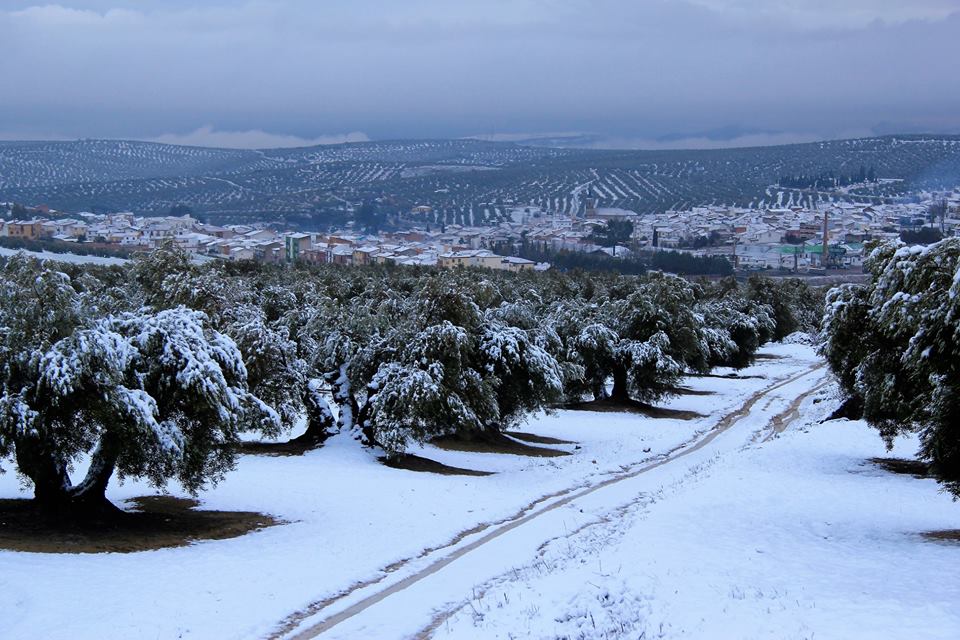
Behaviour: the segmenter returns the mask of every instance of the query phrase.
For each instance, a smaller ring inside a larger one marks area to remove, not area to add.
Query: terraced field
[[[548,148],[469,140],[390,141],[291,149],[261,150],[208,149],[126,141],[28,142],[0,143],[0,200],[46,205],[69,212],[127,210],[150,214],[163,213],[176,204],[186,204],[217,222],[267,220],[318,228],[343,219],[351,203],[378,198],[400,213],[420,204],[432,206],[431,222],[477,223],[504,219],[514,207],[531,205],[566,215],[583,210],[587,194],[601,205],[627,208],[641,213],[713,204],[760,207],[831,201],[877,201],[901,197],[916,190],[960,185],[960,136],[891,136],[874,138],[759,148],[698,151],[602,151]],[[874,167],[881,182],[830,192],[780,188],[775,185],[779,176],[821,172],[854,173],[862,166]]]

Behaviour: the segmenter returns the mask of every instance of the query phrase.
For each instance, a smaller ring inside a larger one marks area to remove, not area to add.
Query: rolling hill
[[[131,210],[143,214],[162,214],[177,204],[186,204],[215,222],[274,221],[315,229],[347,219],[350,203],[379,198],[401,213],[421,204],[433,207],[432,221],[475,223],[504,219],[513,207],[533,205],[564,214],[583,209],[585,191],[599,200],[600,206],[616,206],[644,213],[710,204],[761,207],[835,200],[881,201],[920,190],[960,186],[960,136],[903,135],[769,147],[717,150],[651,151],[608,151],[553,148],[474,140],[383,141],[290,149],[250,150],[199,148],[130,141],[84,140],[69,142],[0,142],[0,200],[45,205],[67,212]],[[829,172],[854,173],[862,166],[875,168],[880,183],[831,192],[778,188],[779,176]]]

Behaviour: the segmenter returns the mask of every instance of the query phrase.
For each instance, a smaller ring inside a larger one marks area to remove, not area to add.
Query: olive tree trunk
[[[18,467],[34,484],[34,502],[40,509],[66,518],[97,515],[119,511],[106,499],[105,491],[114,472],[119,453],[119,447],[114,438],[104,435],[92,455],[89,469],[83,481],[77,485],[72,485],[65,463],[54,453],[40,444],[36,438],[25,438],[16,443],[16,455]]]

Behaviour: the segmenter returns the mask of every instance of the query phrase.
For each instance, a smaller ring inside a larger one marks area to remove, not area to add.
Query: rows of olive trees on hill
[[[185,204],[214,223],[248,223],[269,220],[296,228],[317,229],[342,226],[350,217],[343,204],[379,200],[390,215],[406,214],[417,205],[430,205],[432,212],[415,216],[421,225],[488,224],[510,219],[514,207],[538,207],[565,217],[584,212],[586,196],[595,199],[601,207],[620,207],[646,214],[710,204],[762,208],[849,201],[877,203],[911,195],[919,190],[954,189],[960,170],[960,136],[888,136],[768,147],[702,150],[611,150],[548,148],[469,140],[387,141],[263,151],[194,148],[126,141],[0,142],[0,201],[46,204],[63,212],[132,210],[139,214],[163,215],[176,204]],[[859,179],[860,167],[875,167],[880,183],[864,180],[859,186],[824,184],[829,174]],[[771,186],[787,175],[789,186]],[[819,182],[802,176],[821,176]]]
[[[306,447],[319,445],[339,429],[389,456],[400,456],[410,444],[445,436],[477,439],[495,436],[535,411],[573,401],[652,402],[672,392],[681,376],[721,366],[745,367],[763,342],[808,324],[800,307],[817,305],[816,297],[796,285],[785,288],[757,281],[747,289],[731,281],[702,285],[659,273],[641,277],[589,274],[512,274],[471,270],[275,267],[231,262],[197,266],[176,250],[160,250],[128,267],[56,266],[17,256],[7,261],[0,275],[0,459],[9,458],[34,487],[37,503],[68,513],[110,508],[104,492],[112,476],[145,478],[159,486],[172,479],[194,491],[231,469],[243,431],[278,437],[306,417],[307,429],[297,440]],[[75,463],[89,456],[91,465],[82,479],[70,475]]]

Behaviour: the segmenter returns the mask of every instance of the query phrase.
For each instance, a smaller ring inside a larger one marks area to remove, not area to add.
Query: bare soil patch
[[[526,432],[510,431],[506,434],[512,438],[514,438],[526,442],[537,444],[560,445],[576,445],[577,443],[573,441],[565,440]]]
[[[937,542],[945,542],[949,543],[960,544],[960,530],[943,530],[941,531],[926,532],[921,534],[925,539]]]
[[[758,353],[753,357],[757,360],[779,360],[786,359],[786,356],[774,354],[762,353]]]
[[[692,377],[714,378],[739,380],[746,379],[765,379],[765,376],[759,375],[742,375],[734,373],[726,374],[716,374],[708,373],[706,374],[688,374]]]
[[[715,395],[716,391],[702,390],[698,390],[682,386],[674,387],[670,392],[671,394],[683,396],[704,396]]]
[[[282,523],[270,516],[254,512],[197,511],[198,501],[165,496],[145,496],[128,501],[135,510],[118,512],[83,521],[57,519],[38,509],[33,500],[0,499],[0,549],[39,553],[128,553],[189,545],[192,541],[229,539]]]
[[[824,420],[824,422],[832,420],[840,419],[857,420],[862,418],[863,414],[863,401],[855,397],[848,398]]]
[[[379,458],[380,462],[391,468],[420,472],[425,472],[451,476],[476,476],[480,477],[494,475],[492,472],[455,467],[427,458],[411,454],[404,454],[393,458],[385,457]]]
[[[870,458],[868,461],[890,472],[898,474],[911,475],[918,478],[927,478],[932,477],[929,465],[923,461],[898,458]]]
[[[300,456],[310,451],[320,448],[323,443],[294,439],[284,442],[264,442],[256,441],[242,442],[237,449],[240,454],[255,455],[282,456]]]
[[[520,455],[535,457],[558,457],[570,455],[568,452],[544,447],[533,446],[499,433],[491,433],[470,439],[454,436],[444,436],[433,440],[432,444],[442,449],[466,452],[485,453],[494,453]]]
[[[564,407],[571,410],[599,412],[634,413],[654,418],[669,419],[691,420],[705,417],[704,415],[694,411],[673,409],[655,406],[633,400],[625,401],[609,398],[599,400],[571,404]]]

